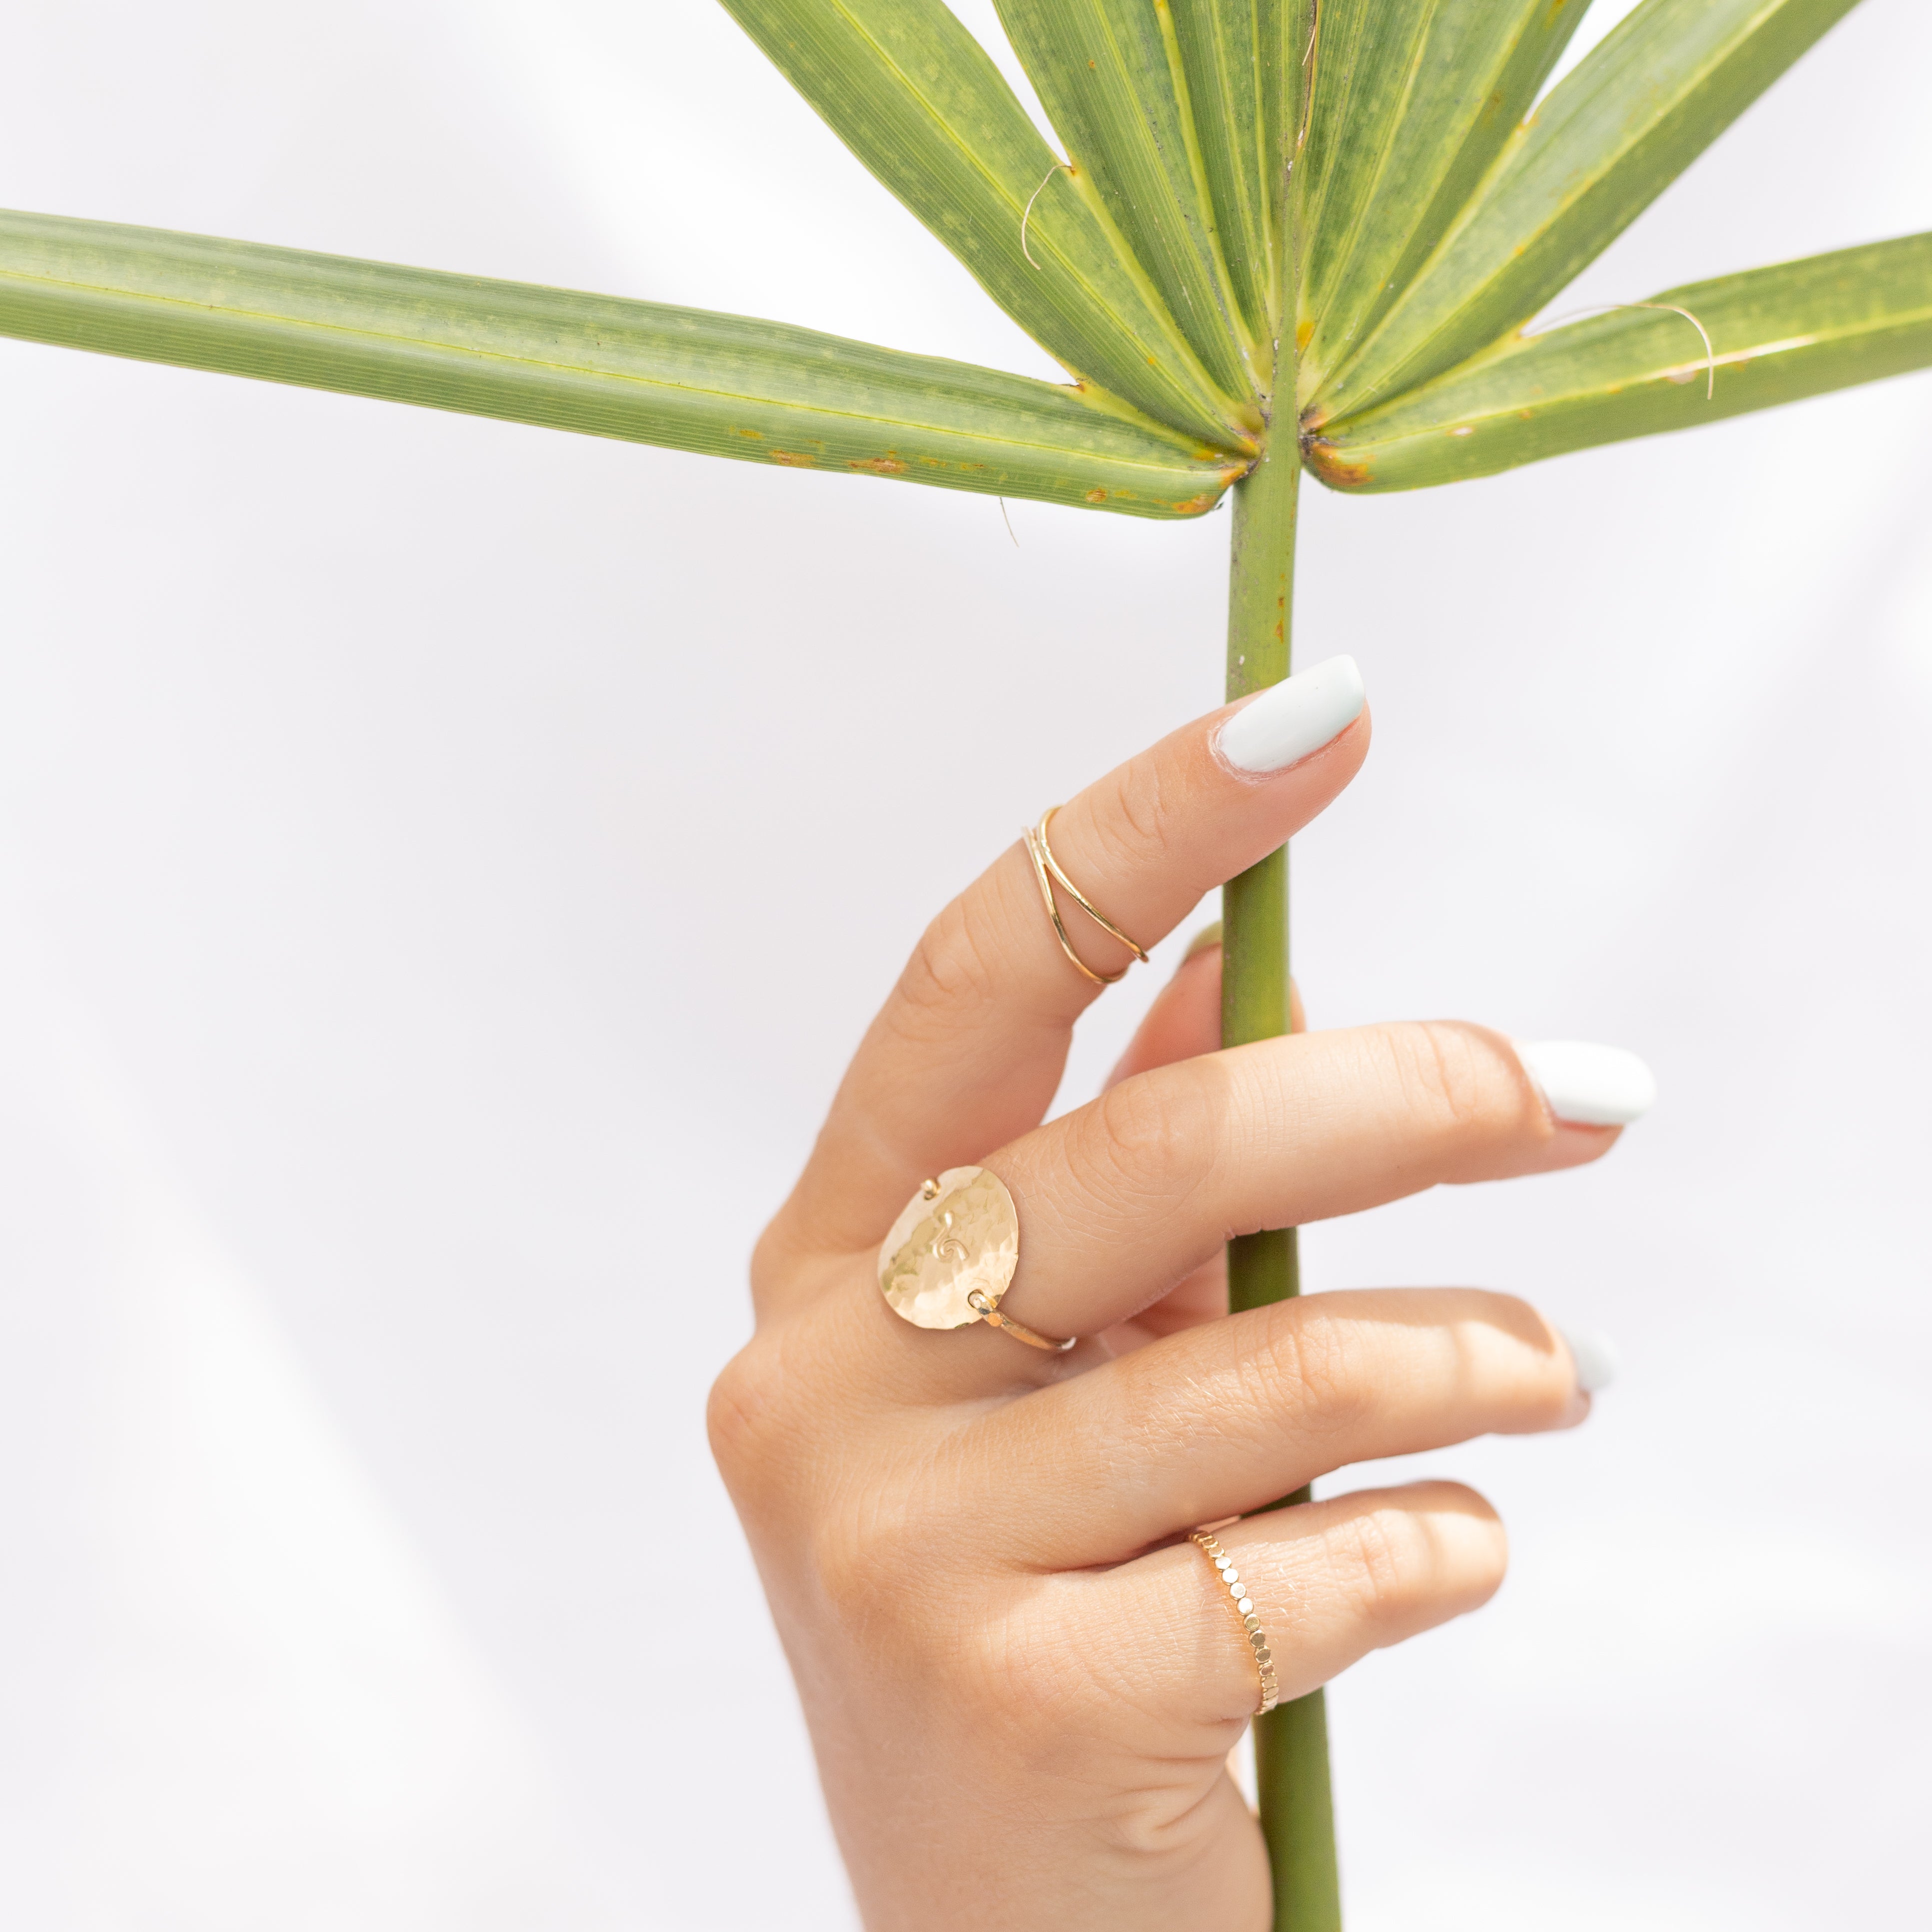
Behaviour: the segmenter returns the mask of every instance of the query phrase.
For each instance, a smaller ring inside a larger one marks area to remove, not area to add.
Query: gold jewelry
[[[896,1221],[878,1252],[880,1288],[896,1312],[917,1327],[950,1330],[983,1321],[1036,1348],[1062,1353],[1074,1346],[1075,1337],[1060,1340],[1040,1334],[1003,1313],[998,1306],[1016,1270],[1018,1253],[1018,1213],[1010,1192],[998,1176],[981,1168],[962,1166],[926,1180]]]
[[[1026,829],[1024,836],[1042,898],[1061,949],[1067,958],[1088,980],[1101,987],[1112,985],[1124,976],[1127,966],[1110,976],[1096,973],[1078,957],[1070,940],[1052,886],[1056,880],[1094,922],[1133,954],[1136,961],[1147,963],[1150,957],[1145,950],[1095,907],[1071,880],[1052,850],[1048,838],[1049,823],[1060,807],[1055,806],[1045,811],[1036,827]]]
[[[1243,1629],[1251,1648],[1259,1676],[1261,1700],[1256,1715],[1263,1717],[1275,1708],[1279,1701],[1276,1674],[1266,1636],[1256,1614],[1252,1598],[1238,1570],[1210,1532],[1196,1530],[1189,1538],[1211,1562],[1220,1580],[1226,1586],[1241,1620]]]

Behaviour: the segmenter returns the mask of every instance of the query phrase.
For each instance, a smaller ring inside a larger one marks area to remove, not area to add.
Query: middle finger
[[[1378,1026],[1282,1037],[1153,1070],[1124,1082],[1083,1108],[1034,1131],[987,1160],[1015,1197],[1021,1230],[1019,1264],[1002,1307],[1027,1325],[1054,1335],[1092,1335],[1138,1312],[1237,1235],[1349,1214],[1443,1183],[1496,1179],[1573,1166],[1598,1158],[1617,1138],[1616,1126],[1574,1125],[1556,1118],[1507,1039],[1472,1024],[1437,1023]],[[1642,1070],[1630,1056],[1600,1048],[1606,1064]],[[967,1351],[951,1358],[971,1374]]]

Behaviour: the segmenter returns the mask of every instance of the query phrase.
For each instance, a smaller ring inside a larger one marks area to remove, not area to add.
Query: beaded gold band
[[[1099,974],[1080,958],[1070,940],[1053,890],[1056,881],[1094,922],[1132,953],[1136,961],[1145,964],[1150,958],[1146,950],[1094,905],[1067,875],[1052,851],[1047,836],[1052,819],[1060,808],[1055,806],[1045,812],[1036,826],[1025,829],[1024,835],[1040,895],[1061,949],[1067,959],[1082,976],[1096,986],[1109,986],[1124,977],[1128,967],[1108,976]]]
[[[1275,1708],[1279,1700],[1276,1674],[1268,1642],[1255,1611],[1253,1600],[1237,1568],[1212,1534],[1204,1530],[1192,1532],[1190,1540],[1201,1549],[1228,1591],[1252,1650],[1259,1676],[1260,1701],[1256,1715],[1265,1715]]]

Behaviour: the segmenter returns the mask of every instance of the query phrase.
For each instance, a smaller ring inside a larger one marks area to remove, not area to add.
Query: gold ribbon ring
[[[1060,807],[1055,806],[1044,812],[1037,826],[1025,830],[1024,835],[1042,900],[1063,952],[1076,969],[1090,982],[1101,987],[1112,985],[1125,976],[1128,966],[1111,975],[1102,975],[1089,967],[1077,954],[1069,938],[1053,887],[1056,881],[1091,920],[1134,956],[1134,960],[1145,964],[1150,957],[1145,950],[1094,906],[1066,874],[1052,850],[1048,837],[1051,820]]]

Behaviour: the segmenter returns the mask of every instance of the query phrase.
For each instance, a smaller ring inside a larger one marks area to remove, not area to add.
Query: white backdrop
[[[1226,516],[1174,528],[1015,504],[1016,549],[992,501],[742,466],[0,343],[5,615],[0,716],[0,1916],[42,1932],[848,1928],[853,1922],[778,1650],[701,1436],[704,1392],[748,1326],[742,1265],[858,1032],[924,917],[1041,806],[1218,698]],[[1632,1046],[1658,1070],[1663,1102],[1600,1170],[1423,1200],[1306,1238],[1313,1285],[1470,1280],[1513,1288],[1622,1343],[1625,1376],[1584,1432],[1425,1459],[1486,1486],[1513,1526],[1514,1574],[1489,1611],[1357,1670],[1332,1693],[1346,1876],[1356,1932],[1902,1924],[1919,1910],[1931,1696],[1924,992],[1932,938],[1932,377],[1434,494],[1308,505],[1300,650],[1359,657],[1378,724],[1369,768],[1297,851],[1298,967],[1318,1023],[1439,1012]],[[0,202],[786,317],[906,346],[1052,373],[705,0],[350,0],[332,9],[76,0],[12,12]],[[1561,305],[1932,226],[1932,16],[1920,0],[1869,0]],[[1080,1040],[1067,1098],[1088,1091],[1156,985],[1111,995]],[[922,783],[872,755],[926,717]]]

